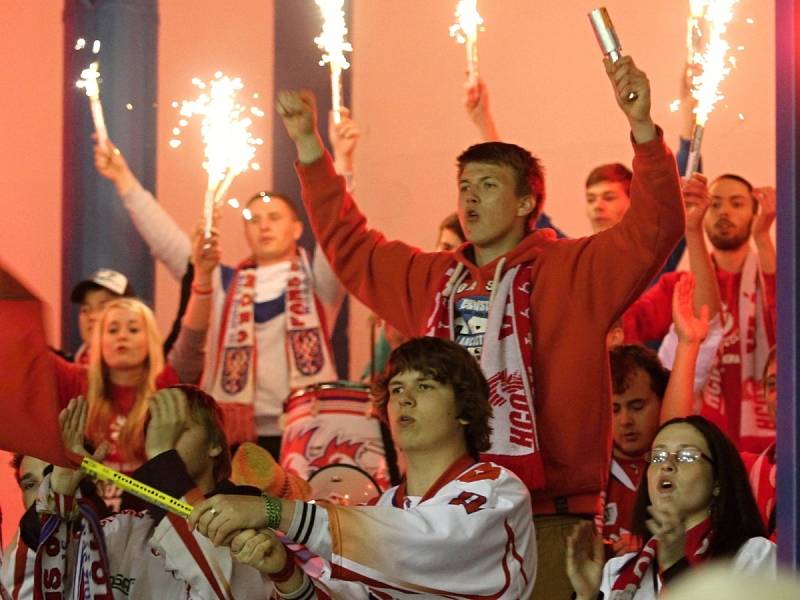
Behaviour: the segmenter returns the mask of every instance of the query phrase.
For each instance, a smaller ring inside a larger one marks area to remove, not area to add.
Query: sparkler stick
[[[724,38],[728,25],[733,17],[733,7],[739,0],[707,0],[704,17],[708,31],[708,35],[703,53],[695,56],[695,60],[701,68],[701,72],[692,79],[692,94],[697,102],[695,110],[695,123],[685,175],[689,177],[698,169],[704,130],[709,116],[717,102],[724,97],[719,92],[719,86],[730,71],[726,58],[730,46]]]
[[[478,32],[484,22],[477,9],[477,0],[460,0],[457,5],[455,15],[457,22],[450,27],[450,36],[455,38],[457,42],[465,45],[466,53],[468,81],[469,85],[473,85],[477,82],[478,74],[478,53],[477,40]]]
[[[194,85],[203,91],[195,101],[182,101],[180,113],[184,119],[197,115],[202,117],[201,131],[205,147],[203,167],[208,172],[208,182],[203,203],[204,233],[206,239],[210,238],[214,207],[222,202],[235,177],[255,164],[249,163],[255,157],[255,147],[263,141],[252,137],[249,131],[252,120],[248,117],[244,117],[245,107],[236,101],[237,92],[244,87],[239,78],[231,79],[218,71],[209,83],[204,82],[197,78],[192,79]],[[254,107],[248,111],[257,116],[262,116],[264,112]],[[180,134],[180,128],[174,128],[173,133]],[[186,121],[182,120],[180,125],[185,125]]]
[[[185,518],[191,514],[193,507],[182,501],[106,466],[86,456],[82,461],[80,469],[96,479],[112,483],[118,487],[147,501]]]
[[[339,124],[341,120],[341,109],[343,104],[342,81],[342,72],[351,66],[345,57],[343,52],[352,52],[352,45],[344,40],[348,31],[346,25],[343,7],[343,0],[315,0],[323,16],[323,28],[321,34],[313,40],[323,52],[320,62],[321,67],[329,63],[331,74],[332,110],[335,123]]]
[[[99,96],[99,81],[100,75],[98,67],[98,62],[94,61],[85,69],[81,73],[80,80],[76,82],[76,86],[83,89],[89,99],[91,112],[98,143],[102,146],[105,146],[108,136],[107,130],[104,118],[103,111]]]

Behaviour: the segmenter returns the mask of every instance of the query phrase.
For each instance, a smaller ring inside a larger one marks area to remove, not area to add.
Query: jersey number
[[[464,491],[457,497],[450,501],[449,505],[463,506],[467,513],[467,514],[471,514],[481,509],[486,502],[486,498],[478,494]]]

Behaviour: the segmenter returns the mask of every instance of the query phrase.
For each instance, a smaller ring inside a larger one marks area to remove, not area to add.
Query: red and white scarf
[[[626,563],[620,571],[612,586],[609,600],[629,600],[633,598],[657,556],[658,548],[658,538],[652,537],[645,545],[638,555]],[[685,555],[691,567],[708,558],[707,553],[711,536],[711,520],[707,518],[697,525],[686,531]]]
[[[256,439],[254,406],[257,370],[255,330],[255,308],[256,264],[250,259],[237,266],[226,295],[216,356],[210,362],[213,366],[212,378],[205,386],[224,410],[226,434],[231,445]],[[320,318],[321,309],[313,292],[313,280],[305,251],[301,247],[292,262],[285,294],[286,350],[291,389],[298,389],[317,382],[336,379],[336,373],[329,346],[329,338]]]
[[[700,414],[718,425],[734,439],[741,450],[760,451],[775,437],[774,424],[767,414],[763,388],[760,381],[767,356],[774,339],[775,330],[769,314],[765,297],[766,288],[758,262],[758,254],[750,250],[743,266],[738,297],[738,332],[734,326],[733,314],[723,314],[724,338],[702,394],[702,406]],[[723,359],[725,340],[738,333],[740,349],[737,363]]]
[[[51,600],[64,598],[71,586],[71,598],[98,600],[113,600],[109,569],[109,560],[101,524],[90,505],[75,497],[54,494],[54,503],[58,512],[47,517],[41,529],[40,542],[35,559],[33,600]],[[77,551],[75,555],[76,563],[71,566],[68,555],[73,528],[69,519],[74,517],[80,513]],[[72,585],[67,587],[67,579],[70,575],[72,569]]]
[[[489,452],[481,456],[481,460],[495,462],[511,469],[531,489],[542,489],[545,484],[544,470],[538,438],[534,404],[530,302],[532,287],[530,265],[516,265],[499,278],[505,259],[501,259],[497,266],[489,306],[487,323],[480,363],[490,388],[490,402],[493,408],[491,446]],[[454,340],[454,300],[456,291],[469,273],[460,262],[445,273],[435,298],[433,311],[426,324],[426,335]]]

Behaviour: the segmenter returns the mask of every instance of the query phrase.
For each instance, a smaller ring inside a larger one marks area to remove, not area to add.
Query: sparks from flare
[[[733,8],[739,0],[707,0],[703,2],[698,0],[689,7],[693,10],[703,3],[702,19],[704,23],[706,34],[702,53],[696,53],[693,57],[693,62],[699,66],[700,72],[692,78],[692,95],[697,102],[695,109],[695,126],[691,143],[686,175],[690,176],[696,169],[698,165],[705,125],[717,102],[723,98],[719,91],[719,86],[731,71],[731,62],[726,58],[730,47],[724,36],[733,17]]]
[[[343,5],[343,0],[315,0],[321,12],[323,20],[322,32],[314,40],[317,45],[323,52],[320,62],[321,67],[328,64],[331,72],[332,106],[334,120],[337,124],[341,122],[342,94],[342,71],[348,69],[350,65],[345,56],[344,52],[352,52],[352,45],[345,39],[348,32]]]
[[[451,37],[455,38],[458,43],[465,44],[467,59],[468,80],[471,85],[477,81],[478,71],[477,38],[479,30],[483,30],[483,20],[477,9],[477,0],[459,0],[455,12],[457,22],[450,27],[449,32]]]
[[[695,111],[697,124],[704,127],[709,115],[718,101],[724,97],[719,92],[719,86],[729,73],[731,68],[727,56],[730,46],[724,37],[728,26],[733,17],[733,7],[739,0],[710,0],[705,10],[704,19],[708,25],[708,38],[705,44],[704,52],[698,58],[697,62],[701,68],[701,72],[693,78],[692,93],[697,102],[697,106]]]
[[[220,204],[236,176],[250,168],[259,169],[258,163],[253,162],[257,147],[263,144],[263,140],[252,136],[249,129],[253,122],[249,114],[260,117],[264,112],[244,106],[237,101],[237,95],[244,87],[240,78],[231,78],[218,71],[208,83],[196,77],[191,81],[201,92],[196,99],[173,102],[173,106],[180,106],[180,126],[171,129],[174,136],[169,145],[174,148],[180,146],[179,134],[193,116],[201,117],[201,133],[204,144],[204,158],[203,167],[208,175],[208,182],[204,203],[205,236],[209,238],[214,206]]]

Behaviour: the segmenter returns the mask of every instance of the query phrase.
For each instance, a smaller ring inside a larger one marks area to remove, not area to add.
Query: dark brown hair
[[[544,170],[540,161],[527,150],[517,145],[501,142],[486,142],[471,146],[457,157],[458,174],[460,178],[467,163],[485,163],[510,167],[514,171],[516,178],[516,193],[519,198],[528,195],[533,196],[534,203],[533,210],[528,219],[528,229],[531,229],[543,210],[545,194]]]
[[[477,361],[467,350],[452,341],[431,337],[412,338],[392,351],[383,372],[378,378],[373,388],[374,403],[379,416],[384,422],[388,422],[387,409],[390,380],[398,374],[409,371],[418,371],[440,383],[452,386],[458,418],[468,422],[463,428],[468,453],[478,461],[480,453],[488,450],[490,446],[491,427],[489,422],[493,411],[489,402],[489,387]]]
[[[630,190],[633,173],[626,166],[620,163],[609,163],[597,167],[592,170],[587,177],[585,187],[588,188],[593,185],[604,182],[617,182],[622,184],[626,195],[630,196]]]
[[[612,390],[614,394],[622,394],[629,388],[633,381],[637,370],[641,370],[649,376],[651,389],[661,400],[666,390],[671,372],[663,366],[656,353],[645,346],[634,344],[623,344],[612,349],[609,353],[612,382]]]

